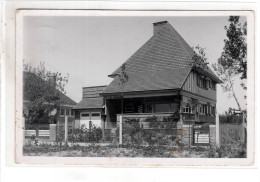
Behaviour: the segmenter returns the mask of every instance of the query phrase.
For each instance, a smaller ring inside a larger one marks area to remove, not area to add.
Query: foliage
[[[175,115],[172,115],[168,117],[163,117],[162,119],[155,116],[149,117],[144,120],[144,122],[148,122],[149,124],[149,128],[159,129],[160,128],[170,129],[171,128],[176,128],[177,126],[178,119],[176,119]]]
[[[99,127],[94,126],[91,130],[91,131],[88,130],[84,131],[80,129],[73,129],[75,130],[70,129],[68,132],[68,141],[74,143],[82,142],[95,144],[96,143],[100,142],[102,139],[102,129]],[[64,129],[60,129],[59,135],[58,133],[57,136],[57,140],[60,141],[64,141]]]
[[[198,100],[193,98],[189,98],[188,101],[188,106],[192,108],[192,110],[194,110],[195,112],[195,110],[199,105],[199,104]]]
[[[159,128],[160,125],[159,118],[155,116],[151,116],[153,117],[149,117],[145,119],[146,120],[144,121],[149,123],[149,128]]]
[[[208,158],[246,158],[247,154],[245,145],[241,145],[235,146],[228,145],[228,146],[215,147],[211,148],[207,151],[207,154]]]
[[[199,46],[201,45],[196,45],[198,46],[193,47],[193,49],[195,53],[195,54],[192,58],[192,63],[191,63],[193,68],[203,68],[203,69],[207,68],[207,64],[208,65],[205,49],[207,48],[203,48]]]
[[[123,85],[128,81],[128,74],[126,72],[126,64],[124,63],[121,67],[121,71],[119,75],[120,80],[120,84]]]
[[[237,104],[239,111],[241,108],[235,93],[234,86],[234,81],[237,76],[240,76],[241,79],[247,79],[247,54],[246,31],[246,23],[242,26],[239,20],[240,16],[230,16],[228,21],[230,22],[229,27],[225,26],[226,33],[227,37],[224,41],[225,45],[222,52],[221,56],[218,60],[218,62],[212,65],[217,74],[221,79],[224,83],[221,85],[224,92],[228,92],[230,97],[234,97]],[[247,88],[245,83],[241,83],[242,88],[246,90]]]
[[[239,22],[240,17],[238,16],[230,16],[228,22],[229,20],[230,24],[229,27],[225,26],[226,33],[227,37],[228,38],[224,40],[225,44],[220,60],[221,60],[221,64],[222,66],[230,68],[231,67],[235,69],[235,73],[241,75],[241,79],[246,79],[247,77],[247,42],[246,38],[247,34],[247,24],[246,22],[242,25],[240,21]]]
[[[94,146],[83,146],[77,145],[67,146],[63,145],[60,149],[55,145],[54,145],[44,143],[37,146],[33,145],[25,145],[23,148],[23,154],[29,156],[42,156],[40,155],[49,156],[58,156],[58,152],[63,157],[115,157],[146,157],[177,158],[185,157],[186,158],[240,158],[246,158],[246,151],[243,145],[237,146],[219,147],[221,148],[211,147],[213,148],[205,147],[201,147],[195,148],[193,147],[189,149],[184,147],[174,146],[160,145],[148,146],[132,145],[126,144],[118,146],[111,145],[101,146],[98,145]]]
[[[28,101],[26,104],[28,112],[24,112],[25,122],[28,123],[46,123],[55,122],[56,118],[58,114],[57,110],[60,108],[60,96],[62,93],[66,93],[64,88],[68,81],[68,74],[66,78],[62,76],[61,73],[53,73],[46,70],[44,63],[40,63],[39,67],[33,67],[29,64],[24,64],[24,82],[23,87],[25,100]]]

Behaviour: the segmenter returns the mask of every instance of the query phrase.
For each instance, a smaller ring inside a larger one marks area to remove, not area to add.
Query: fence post
[[[216,114],[216,146],[219,147],[220,147],[220,127],[219,118],[219,114]]]
[[[68,116],[65,116],[65,135],[64,137],[65,141],[66,146],[68,142]]]
[[[122,119],[123,121],[123,116],[121,115],[120,114],[119,127],[119,144],[122,144],[122,121],[123,123]]]

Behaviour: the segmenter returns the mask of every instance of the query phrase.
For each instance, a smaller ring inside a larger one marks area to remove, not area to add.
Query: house
[[[113,80],[104,90],[101,94],[104,99],[106,119],[105,125],[106,129],[112,128],[116,127],[117,119],[121,114],[121,102],[123,94],[123,109],[124,117],[132,116],[139,117],[148,117],[156,114],[165,115],[175,114],[179,115],[179,126],[185,129],[191,125],[194,129],[206,124],[215,125],[216,104],[217,100],[216,95],[216,84],[223,83],[213,72],[208,66],[203,67],[197,66],[193,64],[196,57],[196,53],[172,26],[166,21],[153,23],[154,32],[152,37],[125,62],[125,71],[128,76],[128,80],[122,87],[119,76],[121,71],[121,66],[109,75]]]
[[[42,127],[45,131],[49,129],[49,124],[55,124],[59,121],[62,124],[64,124],[66,115],[68,118],[68,122],[70,126],[72,126],[74,121],[74,112],[72,109],[77,103],[63,93],[58,90],[58,89],[54,88],[57,94],[57,98],[59,99],[60,105],[60,112],[59,112],[55,109],[49,113],[55,115],[55,116],[52,121],[46,121],[46,119],[44,116],[40,116],[39,119],[39,124],[46,125]],[[44,80],[33,73],[24,71],[23,74],[23,110],[24,116],[28,116],[30,111],[29,107],[29,103],[33,102],[34,100],[39,98],[31,98],[35,95],[30,93],[32,86],[34,92],[41,92],[43,91],[39,91],[44,88],[50,90],[52,90],[52,85],[48,83]],[[56,83],[56,82],[54,77],[50,77],[48,81],[50,81]],[[35,126],[34,126],[27,124],[27,128],[31,129],[35,129]],[[37,82],[39,84],[35,85],[30,81],[33,80]]]
[[[103,127],[102,117],[104,114],[104,98],[100,95],[106,87],[107,86],[97,86],[93,87],[83,87],[83,90],[82,99],[77,105],[72,108],[75,112],[75,128],[80,128],[82,127],[89,128],[90,125],[94,125],[97,127]]]

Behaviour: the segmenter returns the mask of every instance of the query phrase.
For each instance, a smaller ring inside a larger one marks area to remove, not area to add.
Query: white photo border
[[[255,98],[254,87],[255,82],[254,75],[255,59],[254,61],[255,54],[254,37],[255,23],[253,11],[175,11],[151,11],[107,10],[21,10],[16,11],[16,49],[15,72],[15,142],[15,165],[68,165],[75,166],[79,165],[96,166],[120,166],[143,167],[160,167],[183,166],[191,167],[192,166],[234,166],[238,167],[245,166],[250,166],[254,165],[255,147],[254,149],[255,141],[255,135],[254,102]],[[23,79],[22,75],[23,65],[23,18],[26,16],[100,16],[98,17],[107,16],[229,16],[230,14],[234,15],[245,16],[247,17],[248,35],[248,96],[247,100],[248,118],[248,127],[247,158],[243,159],[232,159],[222,158],[218,159],[202,158],[132,158],[119,158],[115,157],[111,158],[75,157],[30,157],[22,155],[23,135],[22,107],[23,107],[22,89]]]

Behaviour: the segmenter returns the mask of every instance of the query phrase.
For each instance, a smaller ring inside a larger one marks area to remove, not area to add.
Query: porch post
[[[122,119],[123,121],[123,117],[121,114],[120,116],[119,119],[120,117],[119,122],[119,144],[122,144],[122,121],[123,123]]]

